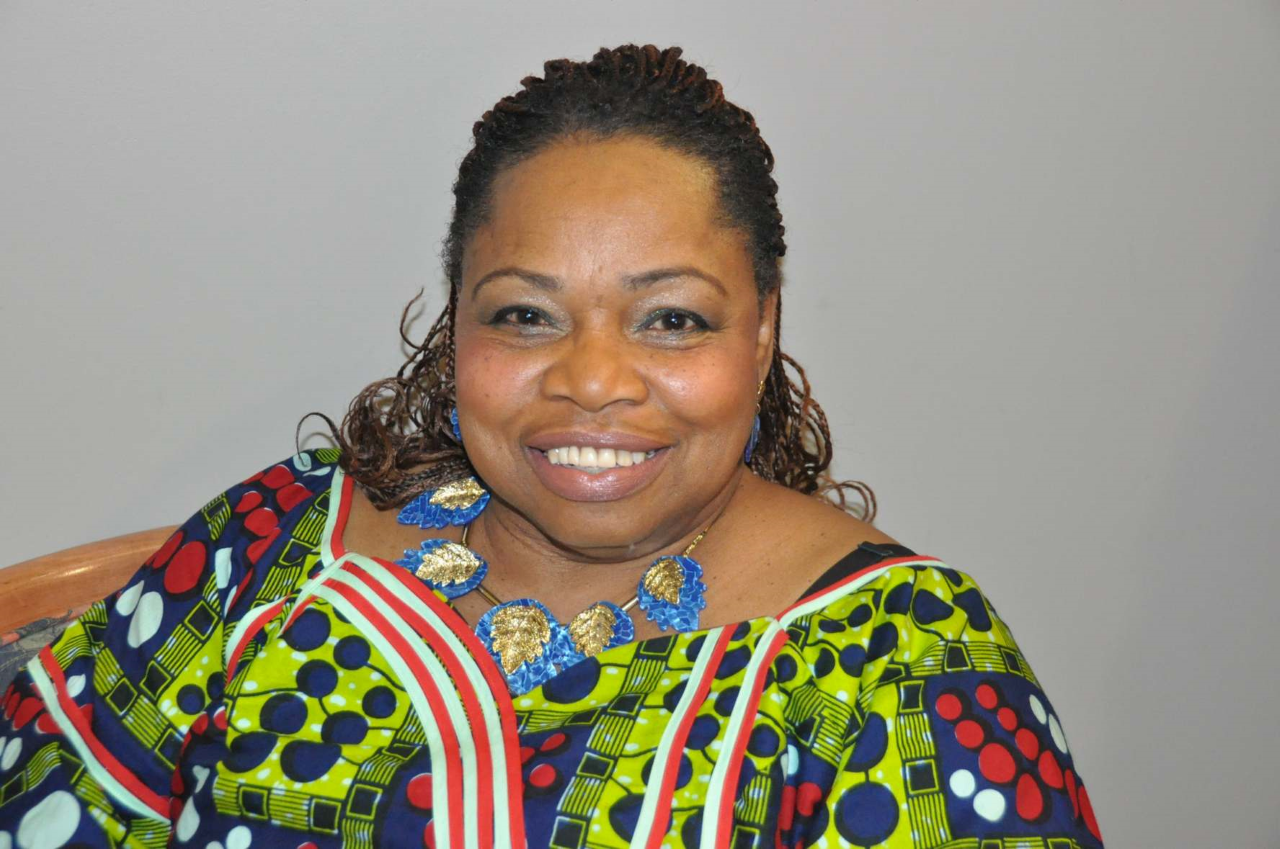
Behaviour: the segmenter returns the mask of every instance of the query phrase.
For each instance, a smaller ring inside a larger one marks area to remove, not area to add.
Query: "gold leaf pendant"
[[[568,629],[575,648],[586,657],[593,657],[605,648],[613,638],[617,618],[611,608],[603,603],[597,603],[577,614],[569,624]]]
[[[422,554],[421,565],[414,571],[417,577],[430,581],[436,586],[445,587],[464,583],[472,577],[483,563],[471,550],[455,542],[444,542],[433,549]]]
[[[538,607],[513,605],[495,611],[491,625],[492,648],[498,653],[505,674],[509,676],[524,663],[537,661],[541,657],[551,639],[551,627],[547,617]]]

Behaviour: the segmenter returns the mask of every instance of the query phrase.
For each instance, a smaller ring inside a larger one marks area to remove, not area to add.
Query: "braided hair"
[[[717,177],[720,209],[727,223],[747,236],[760,303],[781,286],[780,259],[786,251],[771,150],[761,136],[751,113],[725,100],[721,83],[708,77],[704,69],[681,59],[682,48],[627,45],[598,51],[589,62],[555,59],[544,64],[544,77],[526,76],[517,92],[502,99],[473,125],[474,146],[461,162],[453,189],[455,200],[452,220],[443,244],[442,258],[449,285],[448,303],[421,343],[410,341],[405,328],[409,312],[421,292],[404,308],[399,333],[412,352],[394,376],[370,384],[353,399],[340,428],[321,412],[341,453],[340,464],[381,510],[401,506],[426,489],[474,472],[452,429],[449,417],[454,405],[454,327],[464,248],[491,211],[494,182],[500,174],[558,141],[570,138],[642,137],[706,163]],[[803,368],[780,349],[781,303],[775,320],[773,357],[759,404],[760,436],[749,465],[758,476],[803,493],[819,496],[852,513],[845,492],[856,491],[862,503],[858,515],[870,522],[876,514],[875,494],[861,481],[834,482],[826,472],[833,458],[827,417],[812,396]]]

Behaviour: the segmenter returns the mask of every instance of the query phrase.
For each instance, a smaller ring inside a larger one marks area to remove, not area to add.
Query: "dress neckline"
[[[667,634],[636,640],[600,652],[595,657],[602,658],[613,652],[673,639],[687,633],[692,640],[719,631],[736,632],[745,626],[749,630],[759,625],[767,627],[771,624],[789,621],[809,609],[834,589],[898,563],[922,560],[937,562],[932,558],[919,556],[905,546],[864,542],[824,572],[797,601],[775,615],[765,615],[703,628],[693,631]],[[403,570],[401,566],[382,558],[349,550],[344,545],[343,538],[353,499],[354,481],[335,464],[329,488],[328,516],[320,540],[321,561],[326,569],[343,559],[365,558],[391,570]],[[442,602],[440,616],[454,620],[448,623],[454,632],[473,633],[473,626],[460,615],[450,601],[435,591],[430,592]],[[491,664],[496,672],[497,667],[486,651],[483,658],[477,657],[478,662]]]

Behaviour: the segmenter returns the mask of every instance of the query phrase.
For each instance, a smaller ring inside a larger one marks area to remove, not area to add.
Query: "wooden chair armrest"
[[[119,589],[168,538],[176,528],[171,526],[133,533],[74,547],[32,559],[0,570],[0,637],[38,620],[65,616],[72,611],[78,611]]]

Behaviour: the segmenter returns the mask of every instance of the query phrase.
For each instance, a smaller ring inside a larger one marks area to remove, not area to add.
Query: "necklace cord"
[[[714,524],[724,515],[732,499],[731,497],[702,531],[698,533],[680,555],[688,558],[696,547],[706,535]],[[504,603],[486,587],[483,580],[475,589],[485,600],[495,607]],[[460,544],[466,548],[470,529],[475,519],[471,522],[467,522],[462,528]],[[639,597],[638,592],[627,601],[619,606],[622,611],[627,612],[638,603]]]

